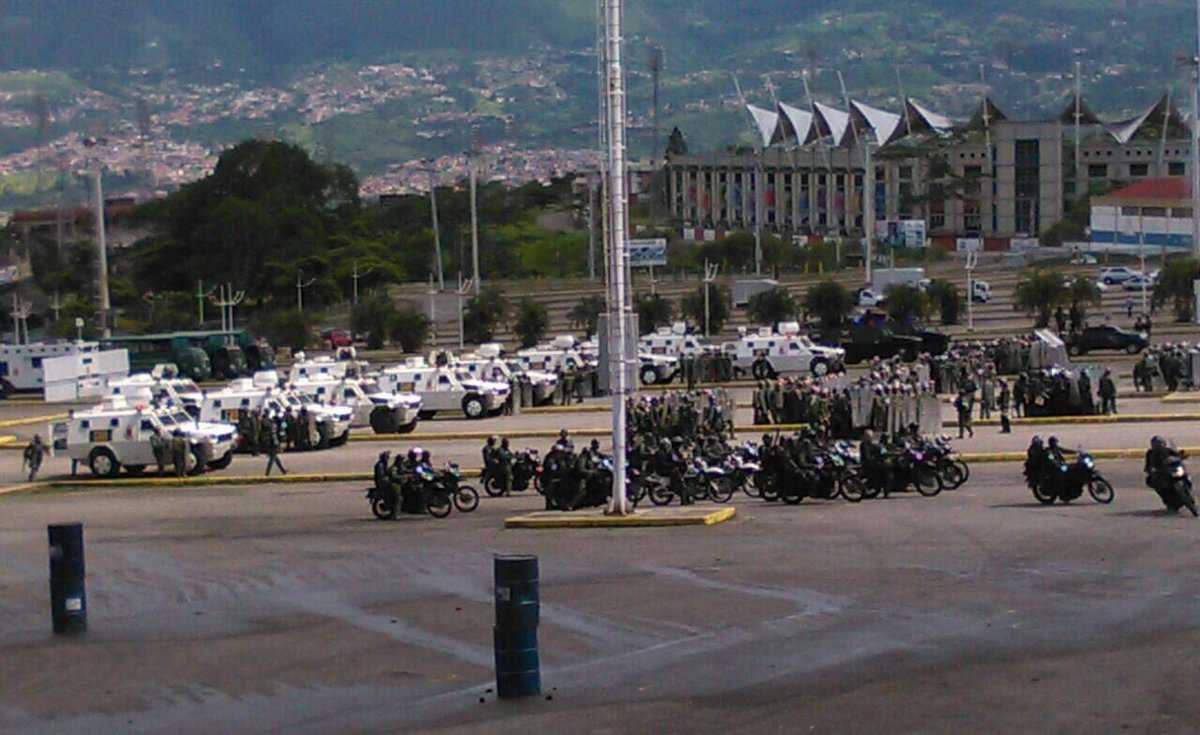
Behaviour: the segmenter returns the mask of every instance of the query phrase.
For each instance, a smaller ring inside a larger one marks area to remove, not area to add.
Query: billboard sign
[[[667,263],[667,242],[665,238],[656,238],[652,239],[629,239],[629,263],[631,268],[646,267],[665,267]]]

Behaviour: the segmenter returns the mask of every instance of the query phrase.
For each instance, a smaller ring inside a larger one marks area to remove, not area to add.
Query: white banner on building
[[[983,252],[983,240],[980,238],[957,238],[956,245],[956,252],[960,253],[979,252]]]
[[[926,222],[923,220],[902,220],[901,224],[903,235],[903,243],[906,248],[922,248],[926,246]]]
[[[1038,238],[1012,238],[1010,241],[1010,250],[1014,252],[1026,253],[1036,251],[1040,245]]]

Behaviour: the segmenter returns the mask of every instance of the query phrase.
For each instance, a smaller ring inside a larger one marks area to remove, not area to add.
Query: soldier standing
[[[265,476],[269,476],[273,467],[277,467],[282,475],[286,475],[287,471],[283,466],[279,458],[280,444],[278,431],[271,421],[264,422],[262,441],[262,449],[268,456],[268,462],[265,472]]]
[[[43,443],[40,435],[35,434],[29,445],[24,449],[23,456],[23,467],[27,466],[29,469],[28,482],[34,482],[37,474],[40,469],[44,457],[49,451],[48,447]]]
[[[188,447],[181,431],[176,430],[172,436],[170,444],[170,450],[173,467],[177,478],[182,478],[186,476],[187,468],[187,457]]]
[[[169,443],[163,436],[160,428],[156,426],[150,438],[150,442],[153,454],[156,462],[158,475],[164,474],[165,468],[170,452]]]

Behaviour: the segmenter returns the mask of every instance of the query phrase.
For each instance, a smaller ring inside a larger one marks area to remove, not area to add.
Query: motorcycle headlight
[[[1083,461],[1083,466],[1089,469],[1094,468],[1094,460],[1090,457],[1086,457]]]
[[[1177,465],[1171,469],[1170,475],[1174,478],[1181,478],[1185,475],[1185,471],[1182,465]]]

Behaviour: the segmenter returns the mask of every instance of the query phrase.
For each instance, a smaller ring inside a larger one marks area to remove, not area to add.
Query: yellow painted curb
[[[504,527],[522,529],[582,528],[663,527],[690,526],[711,526],[728,520],[736,516],[736,507],[729,506],[714,510],[699,510],[676,508],[647,509],[628,516],[604,515],[602,511],[579,511],[573,512],[547,511],[506,518]]]
[[[127,476],[108,479],[68,478],[50,478],[46,483],[56,487],[72,487],[76,488],[91,487],[101,488],[122,487],[177,487],[222,486],[268,484],[291,484],[325,482],[371,481],[374,475],[368,471],[355,473],[335,473],[311,474],[290,473],[286,475],[259,476],[255,475],[218,476],[211,475],[191,476],[183,478],[169,477],[145,477]]]
[[[63,420],[67,418],[67,413],[50,414],[0,421],[0,428],[6,428],[46,423],[53,421]]]
[[[455,432],[443,432],[403,434],[369,434],[351,435],[350,441],[355,443],[366,442],[401,442],[407,444],[418,444],[424,442],[463,440],[476,440],[483,441],[492,436],[503,438],[558,438],[561,429],[528,429],[526,430]],[[587,429],[567,429],[571,437],[603,437],[612,435],[612,428],[589,428]]]
[[[32,482],[34,483],[23,483],[4,487],[0,487],[0,495],[4,495],[28,490],[44,486],[44,483]]]
[[[1177,392],[1170,393],[1162,397],[1162,402],[1167,403],[1200,403],[1200,393],[1188,393]]]
[[[1023,452],[1005,452],[963,453],[959,455],[964,461],[982,463],[1024,461],[1027,454]],[[1144,457],[1147,447],[1087,450],[1095,459],[1140,459]],[[1190,456],[1200,453],[1200,447],[1184,447],[1179,448]]]

